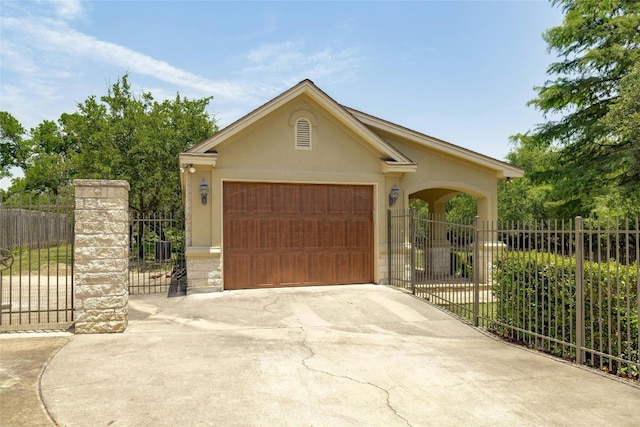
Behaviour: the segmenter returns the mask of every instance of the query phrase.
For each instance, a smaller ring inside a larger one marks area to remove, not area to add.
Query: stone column
[[[128,320],[128,258],[129,236],[128,200],[129,184],[125,181],[99,180],[74,180],[76,205],[75,216],[74,273],[74,293],[75,329],[76,333],[103,333],[122,332],[126,329]]]
[[[451,274],[451,252],[452,246],[447,237],[446,205],[446,201],[442,202],[437,201],[430,204],[431,211],[429,216],[430,238],[425,247],[426,260],[425,264],[427,274],[432,278],[442,278]]]

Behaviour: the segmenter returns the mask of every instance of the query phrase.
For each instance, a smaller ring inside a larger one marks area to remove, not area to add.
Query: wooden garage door
[[[224,288],[229,289],[357,283],[367,283],[373,281],[373,187],[358,185],[334,185],[247,183],[225,182],[223,188],[224,272]]]

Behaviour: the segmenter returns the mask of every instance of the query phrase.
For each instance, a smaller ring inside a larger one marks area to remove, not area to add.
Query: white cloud
[[[21,16],[0,16],[0,25],[2,32],[1,69],[4,77],[0,89],[5,109],[10,109],[32,126],[44,119],[53,119],[63,111],[67,111],[98,88],[95,79],[108,79],[126,72],[152,78],[147,80],[131,79],[132,84],[152,93],[156,99],[173,98],[177,92],[190,98],[214,96],[208,110],[215,112],[221,126],[227,125],[289,87],[304,79],[322,79],[322,84],[329,84],[349,79],[361,61],[356,50],[322,46],[315,42],[312,49],[299,40],[265,45],[241,55],[242,61],[236,74],[225,80],[212,80],[117,43],[101,40],[73,28],[70,22],[77,18],[86,18],[90,6],[77,0],[43,0],[48,7],[49,16],[29,14]]]
[[[85,11],[84,3],[80,0],[50,0],[53,6],[56,15],[62,19],[67,20],[72,20],[78,18],[84,17]]]
[[[99,40],[70,28],[66,24],[48,20],[44,21],[30,20],[15,18],[2,18],[1,24],[4,28],[22,32],[33,40],[39,40],[37,49],[49,52],[55,51],[59,54],[77,56],[117,66],[142,75],[147,75],[179,87],[190,88],[206,95],[213,95],[229,101],[238,101],[247,98],[250,94],[249,88],[244,85],[227,81],[213,81],[173,66],[166,62],[158,60],[144,54],[114,43]]]
[[[10,67],[17,72],[22,73],[35,73],[39,68],[34,60],[34,56],[31,52],[31,50],[28,46],[17,44],[6,38],[2,38],[0,56],[2,59],[2,63]]]
[[[251,50],[246,56],[249,61],[255,63],[261,63],[271,61],[275,58],[281,58],[291,56],[291,52],[299,50],[302,46],[301,42],[286,42],[282,43],[265,45],[257,49]]]
[[[264,74],[287,75],[289,81],[294,77],[300,80],[307,78],[331,77],[333,79],[344,80],[348,78],[359,63],[360,59],[355,49],[336,49],[329,46],[316,51],[306,48],[304,42],[284,42],[275,44],[269,44],[250,51],[246,57],[250,64],[243,72],[250,74],[257,73]]]

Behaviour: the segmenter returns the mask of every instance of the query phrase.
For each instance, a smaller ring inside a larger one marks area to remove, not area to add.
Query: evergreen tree
[[[548,30],[543,36],[550,50],[558,55],[559,60],[549,66],[548,73],[556,78],[537,88],[538,97],[529,103],[542,111],[549,120],[531,132],[515,136],[516,140],[525,147],[539,147],[558,152],[558,161],[555,167],[536,177],[538,182],[550,184],[554,187],[549,194],[553,202],[557,202],[559,215],[566,217],[587,214],[595,210],[598,197],[614,192],[628,195],[637,190],[638,162],[632,158],[637,155],[638,140],[633,138],[633,126],[628,125],[628,118],[638,113],[637,93],[637,79],[632,72],[637,68],[640,61],[640,2],[633,0],[554,0],[553,4],[562,8],[565,14],[562,25]]]

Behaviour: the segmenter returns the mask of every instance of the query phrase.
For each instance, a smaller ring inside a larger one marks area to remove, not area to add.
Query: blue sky
[[[511,148],[508,136],[531,129],[544,118],[526,102],[535,97],[534,86],[545,83],[547,66],[554,60],[541,36],[546,29],[562,23],[562,12],[546,1],[303,2],[125,1],[0,1],[0,109],[11,113],[28,129],[46,119],[55,120],[64,112],[73,112],[88,95],[105,95],[107,87],[128,71],[135,91],[148,90],[158,99],[175,96],[176,92],[191,98],[214,96],[208,108],[222,128],[307,77],[337,101],[336,102],[501,160]]]

